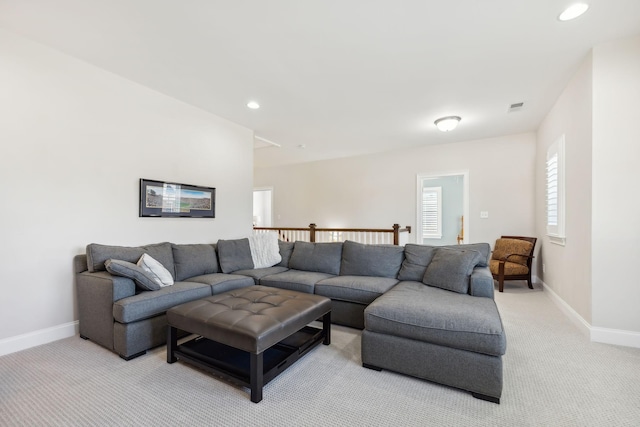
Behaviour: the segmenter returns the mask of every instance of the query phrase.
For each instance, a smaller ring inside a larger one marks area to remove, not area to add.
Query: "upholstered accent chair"
[[[494,279],[498,281],[499,292],[503,292],[504,284],[504,280],[527,280],[529,289],[533,289],[531,276],[532,272],[532,263],[534,250],[537,239],[533,237],[513,236],[504,236],[496,240],[489,267]]]

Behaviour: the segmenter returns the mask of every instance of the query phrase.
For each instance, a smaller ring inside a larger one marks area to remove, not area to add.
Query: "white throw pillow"
[[[273,266],[281,262],[282,259],[279,250],[277,233],[271,232],[266,233],[255,234],[249,237],[249,242],[254,268],[264,268]]]
[[[145,253],[141,257],[136,264],[151,275],[154,279],[161,287],[170,286],[174,284],[173,278],[169,271],[158,261],[149,255]]]

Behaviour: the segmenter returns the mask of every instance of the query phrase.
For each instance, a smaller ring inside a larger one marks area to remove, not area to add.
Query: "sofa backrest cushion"
[[[338,275],[340,271],[340,267],[343,244],[342,242],[320,243],[313,243],[300,241],[296,241],[289,262],[289,268],[297,270],[319,272],[329,274]]]
[[[404,257],[404,247],[393,245],[383,245],[363,244],[351,241],[345,241],[343,245],[340,271],[340,275],[385,277],[390,278],[396,278],[401,267]]]
[[[438,247],[435,251],[433,258],[427,267],[422,282],[428,285],[448,290],[455,292],[467,294],[469,290],[469,285],[470,277],[475,267],[483,256],[478,251],[469,249],[457,249]]]
[[[278,243],[279,247],[279,251],[282,259],[278,266],[289,268],[289,261],[293,252],[294,244],[293,242],[285,242],[279,240]]]
[[[251,254],[251,250],[248,237],[243,239],[225,240],[219,240],[217,244],[218,259],[220,267],[223,273],[231,273],[238,270],[244,270],[253,269],[254,265]]]
[[[91,243],[86,248],[88,272],[105,271],[105,261],[112,259],[136,263],[145,252],[158,261],[174,276],[175,270],[171,243],[166,242],[162,243],[154,244],[136,247],[114,246]]]
[[[401,268],[398,274],[398,279],[402,281],[422,281],[427,267],[434,256],[436,247],[432,246],[412,244],[406,244],[404,248],[404,260]]]
[[[491,248],[489,243],[472,243],[474,244],[451,245],[442,247],[447,248],[461,250],[474,250],[479,252],[481,256],[480,257],[477,265],[483,267],[487,267],[491,258]]]
[[[176,281],[182,281],[189,278],[207,274],[219,273],[218,259],[216,254],[215,245],[211,244],[172,244],[173,253],[175,268],[175,275]]]
[[[487,267],[488,265],[491,253],[490,245],[487,243],[476,243],[472,244],[454,245],[440,246],[436,246],[412,244],[406,244],[404,250],[405,259],[398,275],[398,279],[402,281],[421,281],[425,273],[427,267],[431,261],[437,248],[441,248],[459,250],[474,250],[480,253],[480,257],[478,262],[478,266]]]

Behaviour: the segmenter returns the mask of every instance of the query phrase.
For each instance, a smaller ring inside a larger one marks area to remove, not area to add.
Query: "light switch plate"
[[[484,219],[489,217],[489,215],[488,211],[481,211],[480,214],[480,218],[483,218]]]

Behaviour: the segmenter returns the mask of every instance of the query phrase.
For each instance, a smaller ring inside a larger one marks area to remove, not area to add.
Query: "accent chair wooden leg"
[[[501,260],[499,264],[498,271],[498,276],[499,292],[503,292],[504,284],[504,275],[505,265],[504,261]]]

